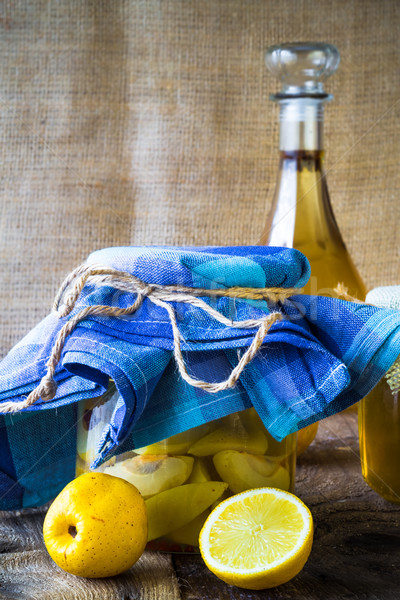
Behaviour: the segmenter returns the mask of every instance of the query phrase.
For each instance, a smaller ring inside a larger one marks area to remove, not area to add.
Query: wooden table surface
[[[312,553],[302,572],[290,582],[275,589],[253,592],[226,585],[207,570],[199,555],[173,555],[145,552],[136,565],[123,575],[103,580],[86,580],[64,573],[51,561],[44,547],[41,530],[44,516],[44,510],[30,511],[26,514],[0,513],[0,599],[25,600],[201,600],[250,600],[254,599],[289,600],[351,600],[355,599],[392,600],[400,598],[400,507],[386,502],[368,487],[361,475],[358,448],[357,419],[355,412],[345,412],[321,422],[316,440],[298,460],[296,483],[296,494],[311,508],[316,526]]]

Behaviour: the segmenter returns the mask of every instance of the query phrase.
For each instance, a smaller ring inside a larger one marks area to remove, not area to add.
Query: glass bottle
[[[198,533],[210,511],[223,499],[235,493],[257,487],[274,487],[294,492],[296,457],[296,436],[292,433],[279,443],[267,432],[253,407],[191,429],[144,447],[118,453],[95,470],[126,479],[137,487],[145,499],[149,523],[149,541],[147,549],[175,552],[198,552]],[[76,476],[89,471],[101,439],[104,426],[108,424],[119,397],[112,380],[107,392],[99,398],[79,402]],[[135,432],[127,444],[134,448]]]
[[[345,246],[331,206],[323,163],[323,118],[325,102],[331,100],[332,96],[326,93],[323,86],[324,81],[337,70],[341,58],[336,47],[325,43],[289,43],[270,47],[266,54],[266,66],[282,83],[282,91],[270,97],[280,105],[280,159],[278,180],[272,206],[260,244],[296,248],[306,255],[311,265],[311,278],[301,292],[308,294],[334,296],[334,288],[342,282],[351,296],[364,300],[366,292],[363,282]]]
[[[282,85],[281,91],[271,96],[272,100],[280,104],[280,158],[278,178],[271,209],[259,243],[263,245],[293,247],[305,254],[310,262],[311,274],[309,281],[301,291],[306,294],[336,297],[335,288],[341,283],[351,297],[365,300],[366,288],[345,245],[332,209],[324,170],[323,131],[324,104],[334,97],[324,91],[324,81],[337,71],[340,60],[340,54],[335,46],[324,43],[299,42],[271,46],[266,52],[266,64],[271,73],[278,78]],[[308,438],[312,440],[316,433],[317,424],[298,432],[299,446],[304,446]]]

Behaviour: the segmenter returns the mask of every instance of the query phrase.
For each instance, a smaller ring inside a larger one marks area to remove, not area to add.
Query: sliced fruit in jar
[[[259,426],[258,422],[250,418],[242,417],[248,411],[242,411],[242,413],[236,413],[226,418],[221,426],[198,440],[188,449],[188,453],[197,456],[209,456],[223,450],[245,450],[254,454],[264,454],[268,448],[268,443],[265,430]]]
[[[208,464],[208,459],[201,457],[195,457],[193,467],[190,476],[187,481],[189,483],[200,483],[206,481],[210,481],[214,479],[211,475],[210,468]]]
[[[287,582],[300,572],[308,558],[311,550],[313,538],[313,521],[311,513],[299,498],[290,493],[270,488],[261,488],[247,491],[229,498],[218,505],[206,520],[199,537],[200,552],[207,566],[212,572],[226,583],[247,589],[264,589],[274,587]]]
[[[214,510],[218,504],[222,501],[226,499],[232,495],[232,493],[229,489],[229,487],[227,487],[227,488],[223,493],[220,498],[217,499],[210,507],[210,511]]]
[[[110,466],[105,467],[103,472],[107,474],[122,478],[136,486],[144,498],[152,496],[170,488],[178,486],[184,483],[190,475],[193,465],[193,458],[186,456],[179,456],[173,457],[158,455],[148,455],[144,456],[136,456],[117,462]]]
[[[296,443],[295,436],[290,436],[279,442],[267,431],[262,421],[255,408],[253,407],[239,413],[240,418],[243,424],[250,435],[254,435],[255,432],[261,433],[266,439],[266,449],[262,454],[266,454],[279,462],[283,461],[292,452],[294,452]],[[260,452],[255,452],[247,448],[246,450],[255,454],[261,454]]]
[[[160,454],[177,455],[186,454],[190,446],[210,431],[211,426],[207,422],[207,424],[197,426],[189,430],[179,433],[161,441],[155,443],[135,450],[136,454],[147,455],[149,454],[154,455]]]
[[[262,422],[262,421],[254,407],[245,410],[238,413],[239,417],[246,429],[250,433],[261,432],[264,436],[268,437],[268,434]]]
[[[227,483],[210,481],[209,482],[185,484],[162,492],[146,500],[146,506],[149,524],[148,541],[164,536],[170,532],[182,527],[194,519],[221,497],[228,485]]]
[[[227,482],[231,491],[235,494],[249,489],[268,486],[288,490],[290,485],[290,479],[288,471],[276,461],[266,456],[260,456],[238,451],[229,450],[219,452],[213,457],[213,461],[218,474],[223,481]]]
[[[185,525],[171,532],[167,535],[167,539],[175,543],[180,544],[198,547],[199,543],[199,534],[203,526],[206,519],[210,513],[209,509],[204,511],[194,519]]]

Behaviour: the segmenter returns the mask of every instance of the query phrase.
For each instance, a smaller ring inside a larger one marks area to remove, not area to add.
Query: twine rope
[[[348,293],[348,288],[341,282],[337,284],[337,285],[333,290],[333,292],[335,292],[339,298],[355,303],[362,304],[366,304],[366,302],[361,300],[356,297],[353,296]]]
[[[295,288],[258,288],[238,287],[211,289],[195,288],[179,285],[170,285],[148,284],[130,273],[98,265],[83,265],[78,267],[69,274],[61,286],[54,300],[53,310],[61,318],[68,316],[74,308],[83,288],[87,283],[98,286],[106,285],[125,292],[137,294],[135,302],[124,308],[106,305],[89,305],[70,318],[61,328],[55,341],[49,359],[46,364],[47,370],[37,387],[23,400],[16,402],[9,401],[0,404],[0,413],[17,412],[34,404],[41,398],[45,403],[56,396],[57,384],[54,378],[56,368],[60,360],[65,341],[79,323],[89,316],[103,316],[122,317],[135,313],[146,298],[167,311],[173,332],[174,355],[180,374],[185,381],[192,386],[200,388],[210,393],[216,393],[234,386],[247,364],[251,362],[261,346],[265,337],[274,323],[282,319],[281,312],[274,312],[261,319],[251,319],[236,321],[229,319],[204,301],[201,296],[205,297],[268,300],[275,302],[283,302],[299,290]],[[182,354],[181,343],[182,337],[177,323],[175,311],[170,302],[183,302],[202,309],[219,322],[229,327],[247,329],[257,329],[252,342],[226,380],[217,383],[202,381],[189,374]]]

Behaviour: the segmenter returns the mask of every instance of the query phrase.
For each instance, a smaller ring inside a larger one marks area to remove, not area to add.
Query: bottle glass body
[[[343,283],[350,295],[364,301],[366,290],[364,284],[344,243],[331,206],[326,179],[323,168],[323,151],[318,149],[303,150],[296,149],[281,151],[278,181],[271,211],[264,231],[260,241],[261,244],[296,248],[308,257],[311,268],[311,278],[301,292],[309,294],[332,296],[338,284]]]
[[[361,300],[365,300],[366,288],[345,245],[331,206],[326,177],[323,166],[323,100],[303,97],[280,100],[280,158],[278,178],[272,205],[265,228],[260,240],[259,244],[295,248],[308,257],[311,268],[311,275],[308,283],[300,292],[311,295],[338,296],[334,291],[341,283],[349,295]]]
[[[294,492],[296,453],[296,437],[293,433],[280,442],[275,441],[264,427],[253,407],[191,429],[145,447],[113,456],[96,470],[120,477],[134,484],[145,498],[149,522],[149,542],[147,548],[172,552],[198,552],[198,536],[205,519],[216,504],[232,494],[248,489],[267,486]],[[104,426],[109,422],[119,394],[111,383],[110,389],[100,398],[79,403],[77,476],[90,470],[90,464],[94,459]]]

